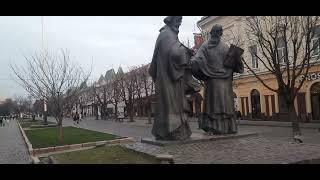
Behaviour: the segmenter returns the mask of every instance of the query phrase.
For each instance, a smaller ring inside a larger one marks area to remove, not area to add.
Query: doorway
[[[260,94],[258,90],[255,89],[251,91],[251,101],[252,119],[261,119],[261,109],[260,98]]]
[[[311,86],[310,91],[311,98],[312,114],[312,119],[315,120],[320,120],[320,82],[316,82],[318,83],[315,83]]]

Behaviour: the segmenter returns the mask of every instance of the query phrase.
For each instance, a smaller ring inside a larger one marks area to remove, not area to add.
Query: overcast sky
[[[126,71],[129,66],[150,63],[156,39],[160,28],[164,25],[163,20],[165,16],[104,16],[100,17],[88,16],[75,17],[69,16],[65,17],[61,16],[57,17],[51,16],[49,17],[43,17],[43,31],[44,47],[52,51],[57,51],[62,48],[70,50],[72,60],[77,62],[84,67],[89,67],[93,59],[93,71],[91,76],[91,80],[95,80],[111,68],[117,70],[120,65]],[[27,93],[12,79],[13,75],[9,67],[10,63],[21,64],[25,62],[23,55],[29,55],[42,47],[42,29],[41,16],[23,17],[6,17],[2,16],[0,19],[0,99],[17,95],[24,95]],[[200,20],[202,16],[184,16],[179,35],[180,41],[187,42],[188,38],[192,47],[193,44],[193,32],[200,32],[195,23]]]

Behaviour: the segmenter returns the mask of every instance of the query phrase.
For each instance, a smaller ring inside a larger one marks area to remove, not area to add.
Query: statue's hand
[[[192,69],[192,65],[194,62],[195,61],[191,60],[189,61],[188,62],[186,68],[186,69],[191,70]]]

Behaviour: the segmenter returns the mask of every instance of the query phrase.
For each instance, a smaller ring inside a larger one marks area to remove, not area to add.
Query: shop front
[[[288,110],[282,96],[268,89],[257,79],[251,75],[242,75],[244,76],[237,77],[234,81],[235,105],[240,112],[242,119],[251,120],[285,121],[290,121],[287,116]],[[295,106],[298,117],[300,122],[320,122],[320,65],[316,65],[311,67],[305,81],[298,94],[295,100]],[[277,82],[272,75],[268,74],[261,74],[260,76],[264,81],[268,85],[273,88],[277,88]],[[304,77],[301,75],[300,79]]]

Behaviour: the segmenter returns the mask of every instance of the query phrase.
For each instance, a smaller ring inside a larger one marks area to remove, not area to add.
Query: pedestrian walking
[[[0,117],[0,125],[2,128],[3,124],[3,117]]]
[[[79,118],[80,120],[79,116],[79,115],[80,114],[76,113],[76,123],[79,124]]]
[[[75,115],[74,113],[73,118],[74,123],[76,126],[77,120],[76,113]]]

